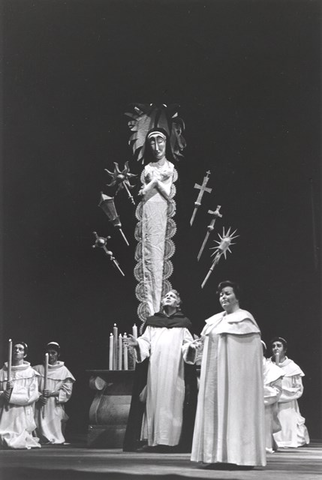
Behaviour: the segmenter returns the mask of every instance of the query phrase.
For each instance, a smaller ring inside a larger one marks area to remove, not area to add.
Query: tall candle
[[[11,381],[12,363],[12,339],[9,339],[8,352],[8,381]]]
[[[122,336],[123,335],[119,334],[119,341],[118,358],[118,370],[122,370],[122,361],[123,347]]]
[[[280,362],[280,360],[279,362],[280,357],[279,353],[276,353],[275,356],[275,362],[278,367]]]
[[[113,335],[114,334],[110,333],[109,340],[109,370],[113,370],[113,342],[114,340]]]
[[[124,370],[128,370],[128,348],[126,344],[126,342],[124,342],[124,351],[123,349],[124,355]],[[123,338],[124,340],[127,339],[127,335],[128,334],[124,333]]]
[[[118,357],[117,353],[118,347],[118,328],[116,324],[114,324],[113,329],[113,370],[117,370],[118,368]]]
[[[138,335],[138,332],[136,324],[135,323],[132,327],[132,334],[136,339]]]
[[[47,388],[48,371],[49,355],[47,352],[45,355],[44,373],[44,390],[48,389]]]
[[[44,389],[42,390],[46,390],[47,388],[48,370],[49,353],[45,353],[44,373],[44,374]],[[43,405],[42,410],[42,418],[46,417],[45,416],[45,405]]]

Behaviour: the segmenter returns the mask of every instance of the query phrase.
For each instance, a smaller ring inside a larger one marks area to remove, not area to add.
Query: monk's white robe
[[[146,410],[142,425],[141,440],[147,440],[149,446],[164,445],[173,446],[178,445],[182,428],[185,391],[184,370],[184,361],[183,357],[184,345],[193,341],[193,337],[187,328],[171,328],[147,326],[144,334],[137,339],[139,344],[139,352],[136,360],[140,362],[149,357],[146,397]]]
[[[208,463],[229,463],[248,466],[264,466],[266,462],[265,439],[265,420],[263,396],[262,347],[259,328],[252,315],[247,311],[241,309],[229,315],[222,312],[208,319],[201,335],[204,340],[202,357],[200,385],[191,457],[192,461]]]
[[[301,397],[303,393],[303,388],[302,377],[305,375],[298,365],[293,361],[286,357],[285,357],[284,361],[279,363],[279,367],[283,370],[285,374],[282,381],[282,391],[278,405],[278,418],[281,425],[281,431],[274,434],[274,439],[279,449],[288,447],[295,448],[310,443],[309,435],[305,423],[305,419],[301,416],[298,404],[297,399]]]
[[[58,392],[58,397],[49,397],[46,405],[42,406],[39,402],[36,405],[35,416],[37,427],[37,435],[39,436],[41,443],[60,444],[65,442],[64,432],[66,423],[69,418],[65,411],[64,405],[71,397],[75,378],[61,360],[55,365],[48,365],[47,390],[51,391]],[[44,365],[37,365],[33,367],[39,374],[39,391],[42,392],[44,388]]]
[[[273,434],[281,430],[281,426],[278,417],[278,402],[282,392],[282,379],[285,374],[283,370],[273,363],[265,358],[263,358],[263,369],[264,391],[265,418],[266,436],[266,450],[271,453],[278,448],[274,439]]]
[[[28,449],[40,447],[38,438],[32,436],[32,434],[36,427],[34,419],[34,405],[39,397],[37,377],[38,373],[34,371],[29,362],[24,361],[22,365],[11,366],[11,378],[13,382],[13,387],[8,405],[4,398],[3,394],[6,389],[6,384],[8,377],[8,366],[6,362],[0,372],[0,402],[1,407],[0,420],[0,444],[5,447],[16,449]]]

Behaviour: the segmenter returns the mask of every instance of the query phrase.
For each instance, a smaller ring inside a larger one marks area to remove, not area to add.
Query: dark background
[[[33,364],[42,362],[44,345],[51,340],[61,343],[63,359],[77,378],[73,397],[67,406],[70,432],[86,432],[88,411],[91,398],[86,369],[108,367],[107,342],[113,323],[117,323],[121,332],[128,331],[137,320],[134,276],[134,207],[123,190],[114,200],[131,247],[127,247],[98,205],[101,191],[114,194],[106,185],[111,179],[104,170],[129,160],[132,171],[138,173],[142,167],[134,160],[128,142],[130,134],[124,114],[131,102],[180,104],[180,114],[186,123],[185,137],[188,145],[178,167],[177,206],[173,284],[182,294],[185,314],[191,318],[198,334],[206,318],[220,310],[215,293],[217,283],[227,277],[241,283],[245,295],[241,306],[251,311],[260,325],[266,343],[275,335],[285,336],[289,343],[289,356],[303,368],[305,391],[299,404],[312,438],[321,438],[321,332],[320,271],[320,63],[321,1],[198,1],[6,0],[2,2],[2,229],[2,315],[2,361],[6,360],[8,338],[27,341],[30,349],[28,360]],[[210,250],[223,227],[237,228],[239,236],[226,260],[220,260],[204,289],[199,288],[210,266]],[[112,235],[109,245],[127,276],[123,278],[100,249],[92,249],[94,229],[102,236]],[[196,258],[210,220],[207,210],[219,204],[223,215],[199,263]],[[212,170],[208,186],[214,190],[205,195],[193,226],[188,225],[198,193],[193,183],[201,183],[207,169]]]

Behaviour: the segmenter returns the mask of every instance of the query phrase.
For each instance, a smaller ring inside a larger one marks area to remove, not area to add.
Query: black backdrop
[[[134,276],[134,208],[122,191],[115,200],[130,247],[126,246],[98,205],[101,190],[110,195],[105,168],[113,169],[113,162],[130,161],[131,171],[140,172],[128,146],[129,132],[124,114],[131,102],[177,104],[186,123],[185,137],[188,144],[178,168],[177,205],[173,286],[182,292],[185,314],[191,318],[198,334],[206,318],[219,310],[215,294],[217,282],[229,278],[241,283],[244,293],[242,305],[255,315],[267,343],[273,335],[282,335],[289,340],[289,355],[305,370],[305,392],[299,403],[312,438],[321,438],[321,322],[319,249],[320,217],[320,59],[321,1],[237,1],[49,0],[3,0],[2,5],[2,209],[2,361],[6,360],[7,338],[24,339],[30,346],[29,361],[34,364],[42,361],[42,348],[51,339],[62,345],[62,357],[77,379],[74,394],[68,406],[70,432],[85,432],[90,398],[86,369],[108,367],[107,341],[114,321],[124,333],[137,321]],[[196,258],[210,219],[207,210],[222,204],[223,219],[217,222],[209,247],[224,227],[237,228],[240,235],[226,261],[222,259],[203,290],[199,287],[210,265],[210,250],[205,251],[199,263]],[[92,249],[94,232],[113,236],[109,244],[126,275],[124,279],[99,249]],[[201,183],[207,169],[212,170],[208,186],[214,190],[205,196],[192,228],[188,224],[198,192],[193,183]]]

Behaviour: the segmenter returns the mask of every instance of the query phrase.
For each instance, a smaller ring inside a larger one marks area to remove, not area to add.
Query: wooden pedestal
[[[90,374],[89,386],[96,392],[89,411],[89,422],[87,440],[87,446],[93,448],[122,448],[130,407],[134,375],[134,370],[117,371],[103,370],[87,370]]]

